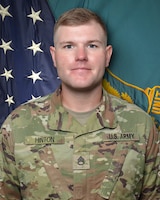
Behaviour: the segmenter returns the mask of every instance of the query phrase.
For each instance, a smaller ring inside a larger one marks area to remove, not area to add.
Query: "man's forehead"
[[[90,21],[86,23],[79,24],[77,25],[78,24],[67,25],[63,25],[63,24],[58,27],[56,31],[56,32],[60,30],[64,29],[73,30],[71,29],[75,30],[73,29],[77,30],[75,29],[79,30],[83,27],[87,27],[92,28],[90,27],[96,28],[97,27],[101,27],[102,31],[103,30],[100,24],[95,21],[91,20],[93,21]]]
[[[100,41],[102,40],[106,42],[106,35],[104,31],[100,25],[96,22],[94,21],[92,21],[87,23],[79,25],[60,25],[56,31],[56,32],[54,36],[54,41],[61,40],[65,41],[67,40],[71,42],[72,41],[77,38],[78,39],[82,38],[86,40],[95,41],[95,40]]]

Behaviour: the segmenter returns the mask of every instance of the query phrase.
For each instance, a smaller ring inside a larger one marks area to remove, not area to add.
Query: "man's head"
[[[61,16],[55,25],[54,43],[54,47],[50,47],[50,50],[54,64],[57,69],[58,74],[62,82],[63,92],[65,87],[66,90],[85,91],[94,90],[102,87],[102,79],[105,71],[105,67],[108,67],[110,59],[112,52],[112,47],[107,44],[106,28],[100,17],[91,11],[81,8],[77,8],[72,10],[68,11]]]
[[[59,27],[62,26],[77,26],[86,24],[92,21],[93,21],[99,24],[103,30],[106,38],[106,45],[107,43],[107,31],[106,26],[100,17],[95,13],[90,10],[83,8],[77,8],[70,10],[61,15],[58,20],[55,24],[54,29],[54,42],[56,42],[56,33]]]

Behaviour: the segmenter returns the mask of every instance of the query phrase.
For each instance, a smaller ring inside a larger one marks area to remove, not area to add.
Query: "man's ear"
[[[106,67],[110,66],[109,65],[112,54],[112,47],[113,46],[110,45],[106,46]]]
[[[56,64],[55,53],[55,47],[54,46],[50,46],[50,51],[54,65],[56,68]]]

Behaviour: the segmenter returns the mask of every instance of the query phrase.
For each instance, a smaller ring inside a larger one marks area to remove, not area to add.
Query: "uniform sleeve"
[[[16,167],[15,163],[14,150],[14,143],[10,126],[9,122],[8,124],[9,119],[3,126],[1,129],[0,134],[0,200],[4,200],[2,199],[9,200],[19,200],[21,199],[19,189],[19,183],[17,175]]]
[[[146,158],[144,176],[144,182],[143,186],[142,193],[140,200],[160,200],[160,142],[160,135],[154,125],[153,126],[150,132],[149,138],[147,143],[146,152]]]

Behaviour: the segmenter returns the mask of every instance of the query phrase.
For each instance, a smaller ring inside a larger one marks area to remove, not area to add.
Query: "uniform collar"
[[[49,117],[49,120],[48,125],[49,129],[53,130],[69,132],[78,132],[81,134],[96,131],[105,128],[109,128],[113,129],[117,127],[118,124],[114,109],[112,105],[112,101],[110,96],[103,88],[103,98],[102,102],[96,110],[91,115],[87,121],[86,124],[83,125],[78,122],[62,105],[61,96],[61,89],[59,89],[53,94],[52,98],[51,103],[52,112]]]

